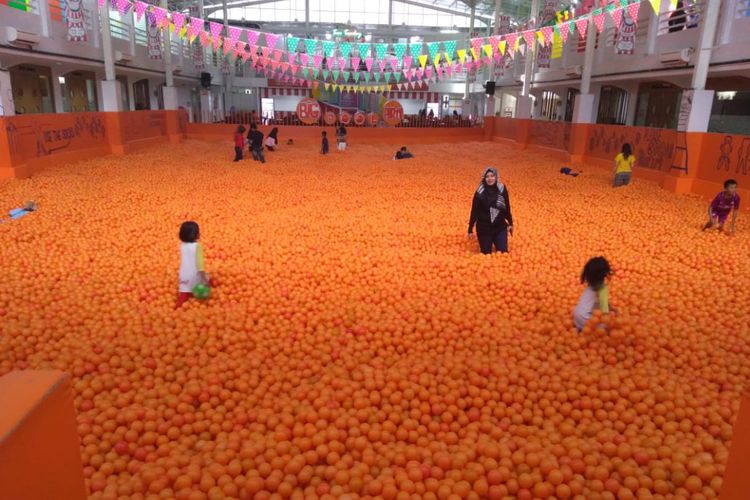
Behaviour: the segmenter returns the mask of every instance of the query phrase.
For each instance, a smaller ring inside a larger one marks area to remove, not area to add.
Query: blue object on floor
[[[15,220],[26,215],[30,213],[29,211],[19,208],[11,210],[10,211],[9,213],[11,220]]]

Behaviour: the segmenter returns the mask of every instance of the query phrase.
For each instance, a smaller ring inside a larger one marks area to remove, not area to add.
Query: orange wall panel
[[[61,499],[70,500],[85,499],[86,495],[77,426],[69,375],[59,371],[14,371],[0,378],[0,400],[3,406],[0,412],[0,499]]]

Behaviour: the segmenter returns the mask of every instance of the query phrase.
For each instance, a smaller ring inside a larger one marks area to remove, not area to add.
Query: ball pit
[[[742,213],[736,237],[700,232],[707,205],[695,197],[678,197],[637,179],[630,187],[612,191],[606,171],[591,170],[576,179],[559,175],[559,164],[544,155],[493,144],[414,146],[415,160],[391,162],[396,146],[353,145],[348,152],[324,157],[299,144],[268,155],[268,163],[232,163],[229,146],[190,142],[123,157],[111,157],[50,169],[30,180],[0,183],[0,207],[11,207],[25,199],[37,199],[40,210],[24,219],[0,225],[4,285],[0,288],[0,375],[14,369],[57,368],[72,373],[84,470],[91,498],[441,498],[620,498],[715,498],[720,489],[740,393],[750,375],[750,230]],[[481,256],[466,234],[471,197],[485,165],[496,165],[509,190],[517,229],[508,255]],[[581,290],[577,277],[587,257],[606,254],[615,270],[609,294],[620,315],[601,319],[608,329],[589,328],[576,335],[569,315]],[[188,218],[200,222],[208,272],[217,282],[208,301],[190,301],[176,311],[179,224]]]

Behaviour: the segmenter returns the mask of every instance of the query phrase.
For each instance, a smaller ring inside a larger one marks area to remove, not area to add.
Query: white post
[[[651,19],[648,27],[646,53],[650,55],[655,53],[656,47],[656,43],[659,32],[659,25],[660,13],[662,12],[662,8],[663,0],[660,0],[658,13],[653,12],[653,9],[649,9],[651,12]]]
[[[589,16],[588,23],[584,61],[581,80],[580,94],[575,98],[574,109],[574,116],[573,121],[576,123],[594,123],[594,105],[595,97],[591,92],[591,79],[593,68],[597,36],[598,32],[591,16]]]
[[[517,118],[528,119],[532,117],[533,106],[532,105],[533,101],[530,96],[530,91],[532,82],[537,42],[535,36],[531,47],[527,46],[525,56],[524,77],[521,95],[518,97],[516,114]],[[530,24],[532,28],[536,28],[536,19],[539,9],[538,0],[532,0],[530,15]]]
[[[393,0],[388,0],[388,22],[389,28],[393,28]],[[306,3],[310,1],[306,0]]]
[[[12,91],[10,74],[8,69],[0,66],[0,116],[15,116],[15,106]]]
[[[109,6],[108,1],[104,7],[99,7],[97,2],[97,7],[102,39],[102,46],[105,74],[105,80],[101,81],[101,91],[102,110],[106,112],[115,112],[121,110],[121,91],[119,82],[116,80],[110,27]]]
[[[476,7],[474,2],[471,6],[470,17],[469,38],[467,41],[468,44],[470,44],[470,39],[473,33],[475,22],[475,13]],[[464,99],[469,99],[470,91],[469,73],[467,69],[466,75]]]
[[[502,7],[502,0],[495,0],[495,6],[494,21],[493,34],[498,35],[500,31],[500,25],[499,27],[501,9]],[[488,96],[485,103],[485,116],[494,116],[495,112],[496,95]],[[495,62],[494,57],[490,60],[489,68],[489,72],[487,80],[494,82],[496,81],[495,74]],[[493,51],[498,49],[497,47],[493,47]],[[497,89],[495,89],[496,93]]]
[[[310,29],[309,25],[310,17],[310,0],[305,0],[305,23],[306,35],[310,36],[309,35]]]
[[[163,39],[166,50],[163,49],[165,68],[165,81],[166,85],[163,89],[163,102],[165,110],[176,110],[178,107],[177,90],[174,86],[174,81],[172,61],[171,42],[171,33],[169,29],[165,29]],[[168,9],[168,5],[167,0],[161,0],[160,5],[164,10]]]
[[[231,89],[231,81],[234,70],[234,65],[227,62],[228,74],[224,76],[224,108],[225,114],[228,113],[232,106]],[[228,19],[227,0],[223,0],[222,3],[224,31],[225,29],[225,36],[228,36]]]
[[[49,30],[50,18],[49,5],[47,1],[39,1],[38,4],[41,33],[42,37],[49,37]]]
[[[690,108],[687,126],[687,132],[707,132],[713,104],[714,91],[705,89],[713,46],[716,36],[716,32],[720,11],[720,2],[706,2],[706,8],[703,19],[699,45],[699,49],[695,56],[695,63],[692,80],[692,92],[684,92],[682,105]]]

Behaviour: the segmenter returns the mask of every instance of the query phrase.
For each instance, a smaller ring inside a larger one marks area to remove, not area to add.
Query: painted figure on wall
[[[722,168],[729,172],[731,162],[730,157],[733,148],[732,144],[733,140],[732,136],[725,136],[724,142],[720,147],[720,155],[719,159],[717,163],[716,170],[721,170]]]
[[[750,167],[750,138],[743,138],[742,143],[739,149],[738,154],[738,161],[736,169],[736,173],[740,173],[743,175],[747,175]]]
[[[636,26],[632,18],[626,13],[622,17],[618,32],[616,48],[616,53],[619,55],[633,55],[635,46]]]
[[[556,19],[556,15],[558,0],[547,0],[541,15],[540,26],[546,25]],[[545,45],[538,48],[537,57],[537,68],[550,68],[551,55],[552,51],[552,43]]]
[[[67,40],[77,42],[87,42],[87,35],[85,23],[85,14],[83,9],[82,0],[68,0],[65,4],[65,15],[67,26]]]
[[[152,59],[158,60],[162,58],[162,35],[155,18],[151,13],[148,12],[146,21],[147,29],[147,43],[149,58]]]

